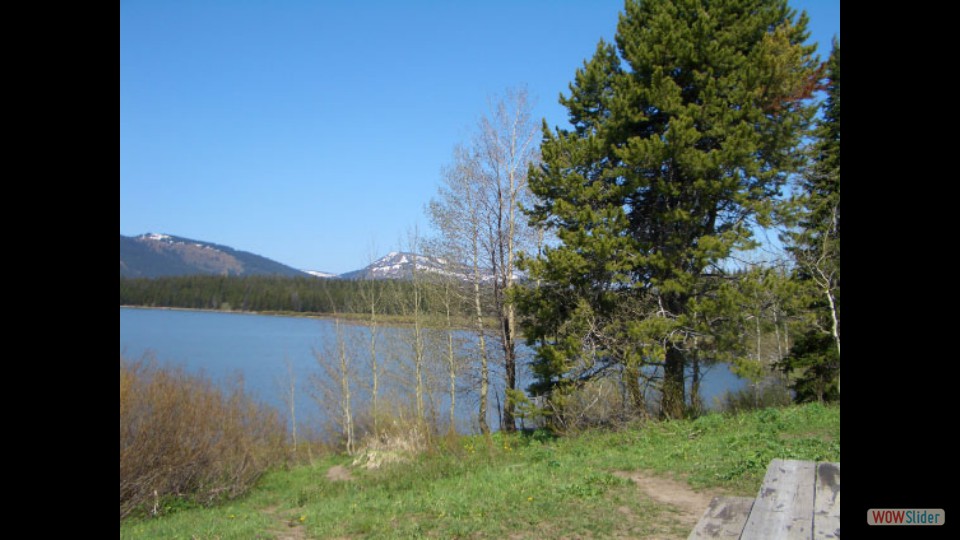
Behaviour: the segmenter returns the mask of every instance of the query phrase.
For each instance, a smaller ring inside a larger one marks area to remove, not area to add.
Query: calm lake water
[[[134,360],[148,353],[162,363],[180,365],[192,372],[202,372],[218,383],[228,382],[242,376],[246,390],[265,402],[285,411],[284,397],[289,385],[288,362],[296,382],[297,418],[300,423],[322,422],[326,416],[311,395],[330,385],[316,356],[335,358],[336,332],[333,320],[267,316],[249,314],[149,309],[120,308],[120,355]],[[413,373],[409,368],[411,330],[402,328],[380,328],[377,339],[378,364],[388,367],[381,375],[381,396],[392,397],[394,404],[413,392],[404,391],[413,387]],[[371,375],[369,349],[370,329],[364,326],[342,324],[341,329],[357,384],[353,392],[355,407],[361,408],[369,397],[368,386]],[[704,370],[702,386],[703,401],[708,406],[725,391],[742,388],[746,383],[732,374],[724,364]],[[457,396],[456,419],[460,431],[475,431],[476,396],[466,390],[473,385],[466,374],[458,379],[465,388]],[[436,411],[439,421],[447,422],[449,402],[445,396],[449,381],[441,365],[436,367],[427,374],[436,390],[428,400],[427,406]],[[502,374],[493,369],[489,424],[498,426],[494,391],[502,394]],[[446,347],[446,336],[441,335],[428,336],[428,349]],[[467,346],[473,340],[469,333],[457,333],[458,348]],[[521,387],[529,383],[529,372],[521,369]]]

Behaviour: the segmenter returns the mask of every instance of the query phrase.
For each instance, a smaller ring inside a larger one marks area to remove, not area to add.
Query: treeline
[[[384,315],[402,315],[409,313],[414,302],[419,301],[424,312],[431,313],[445,310],[438,294],[429,294],[432,289],[439,289],[440,285],[421,284],[428,292],[416,298],[413,284],[407,281],[339,280],[311,278],[294,278],[275,276],[221,276],[195,275],[157,278],[120,278],[120,305],[152,307],[173,307],[193,309],[231,310],[264,312],[268,311],[300,313],[369,313],[370,307],[364,299],[374,294],[378,299],[377,312]],[[458,305],[456,316],[470,315],[468,307]]]

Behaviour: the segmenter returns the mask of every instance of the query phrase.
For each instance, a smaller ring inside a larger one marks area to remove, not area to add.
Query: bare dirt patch
[[[298,520],[284,517],[277,506],[271,506],[263,510],[267,515],[280,522],[277,527],[272,532],[276,534],[276,540],[307,540],[307,536],[302,525]]]
[[[661,503],[671,505],[684,513],[696,515],[695,521],[699,518],[717,493],[701,492],[694,491],[690,486],[683,482],[641,471],[630,472],[618,471],[613,473],[616,476],[633,481],[637,486],[644,490],[649,497]]]
[[[275,540],[305,540],[308,538],[304,531],[303,527],[299,526],[290,526],[285,530],[280,530],[276,531],[277,535]]]
[[[685,483],[644,471],[617,471],[612,474],[618,477],[630,480],[636,484],[648,497],[658,502],[673,508],[677,519],[684,527],[689,526],[689,531],[693,528],[706,509],[713,497],[723,493],[716,490],[695,491]]]
[[[350,472],[345,466],[337,465],[330,468],[326,473],[326,478],[332,482],[347,481],[353,480]]]

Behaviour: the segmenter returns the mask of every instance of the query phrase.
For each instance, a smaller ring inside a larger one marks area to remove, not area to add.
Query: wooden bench
[[[775,459],[770,463],[756,499],[740,497],[715,497],[687,539],[724,538],[750,540],[797,539],[825,539],[840,538],[840,463],[834,463]]]

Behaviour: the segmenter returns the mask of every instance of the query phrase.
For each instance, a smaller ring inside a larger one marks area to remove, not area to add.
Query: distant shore
[[[120,308],[151,310],[161,310],[234,314],[271,316],[278,317],[301,318],[329,320],[339,319],[346,320],[360,324],[370,324],[369,314],[349,313],[296,312],[278,311],[257,311],[233,309],[228,310],[203,308],[191,308],[163,306],[120,305]],[[403,324],[404,316],[377,314],[377,323]]]
[[[312,312],[262,311],[239,310],[235,309],[227,310],[203,308],[191,308],[163,306],[119,305],[120,308],[150,310],[161,310],[234,314],[271,316],[278,317],[301,318],[324,320],[333,320],[337,319],[359,325],[370,326],[372,322],[368,313],[334,313]],[[413,316],[409,316],[389,314],[377,314],[376,324],[388,326],[410,326],[414,324]],[[475,330],[475,323],[471,320],[460,318],[454,318],[452,324],[456,330]],[[488,330],[494,329],[494,321],[485,317],[484,324]],[[423,316],[430,319],[429,315]]]

